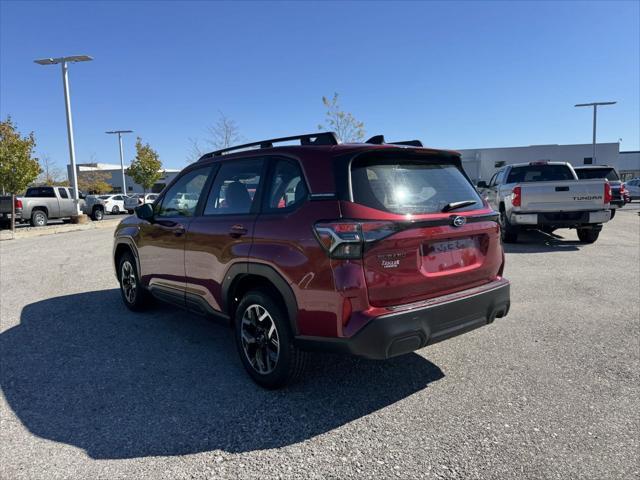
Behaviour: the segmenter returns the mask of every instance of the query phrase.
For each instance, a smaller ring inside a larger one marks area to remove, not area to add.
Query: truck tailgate
[[[521,183],[521,206],[519,211],[526,211],[535,212],[601,210],[604,208],[604,202],[605,180],[598,179],[594,180],[584,180],[580,181],[574,180],[539,182]]]

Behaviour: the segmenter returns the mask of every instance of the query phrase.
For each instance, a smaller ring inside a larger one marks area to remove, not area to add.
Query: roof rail
[[[423,147],[422,141],[418,140],[397,141],[391,142],[386,142],[383,135],[376,135],[365,141],[364,143],[371,144],[376,144],[381,145],[379,144],[401,145],[419,147]]]
[[[252,147],[258,147],[259,149],[268,148],[272,148],[274,143],[299,140],[301,145],[337,145],[338,141],[335,132],[318,132],[320,133],[307,134],[285,137],[263,140],[217,150],[213,152],[205,154],[201,159],[210,158],[216,156],[220,156],[226,153],[238,150],[243,150]]]

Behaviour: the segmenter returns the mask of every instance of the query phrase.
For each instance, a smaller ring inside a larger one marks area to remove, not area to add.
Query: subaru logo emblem
[[[454,216],[452,220],[452,225],[455,227],[459,227],[463,226],[466,222],[466,218],[461,216]]]

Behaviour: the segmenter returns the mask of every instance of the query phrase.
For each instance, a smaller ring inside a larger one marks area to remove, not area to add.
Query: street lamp
[[[126,186],[125,173],[123,159],[123,151],[122,138],[122,134],[131,133],[134,131],[130,130],[117,130],[115,131],[108,131],[104,133],[109,134],[117,134],[119,142],[120,160],[121,165],[122,183],[123,194],[126,195],[127,193]]]
[[[72,172],[72,180],[74,196],[74,202],[76,210],[76,215],[80,215],[79,200],[79,194],[77,182],[77,178],[73,132],[72,116],[71,112],[69,88],[68,73],[68,62],[82,62],[94,60],[92,57],[85,55],[77,55],[71,56],[55,58],[49,58],[34,60],[35,63],[42,65],[48,65],[61,64],[64,91],[69,149]]]
[[[596,164],[596,133],[597,111],[597,107],[600,105],[612,105],[618,103],[614,101],[609,102],[593,102],[591,103],[577,104],[573,106],[578,107],[586,107],[593,106],[593,141],[592,162],[594,164]]]

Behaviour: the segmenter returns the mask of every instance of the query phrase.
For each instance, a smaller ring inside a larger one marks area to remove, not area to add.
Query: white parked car
[[[145,194],[135,194],[130,196],[125,199],[125,203],[124,205],[128,213],[132,214],[135,208],[145,203],[153,203],[157,198],[159,194],[151,193]]]
[[[118,214],[126,212],[125,203],[127,196],[122,194],[110,194],[106,195],[101,195],[97,197],[103,202],[105,213]]]
[[[640,176],[632,179],[625,183],[625,187],[629,194],[632,200],[640,200]]]

